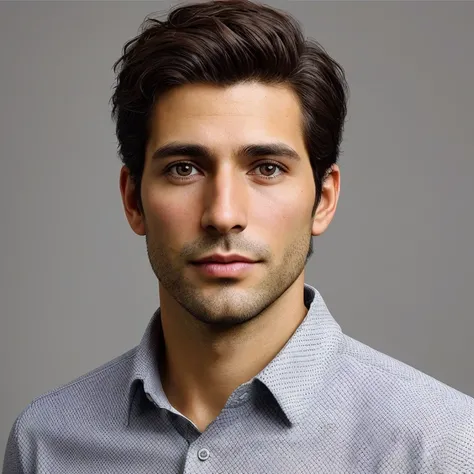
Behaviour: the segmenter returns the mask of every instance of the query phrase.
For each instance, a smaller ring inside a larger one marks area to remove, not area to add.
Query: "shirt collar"
[[[311,399],[326,385],[332,364],[341,347],[343,336],[340,326],[331,315],[320,293],[313,286],[304,283],[304,301],[308,311],[304,319],[287,343],[272,361],[255,377],[270,390],[291,424],[298,423],[304,416],[306,408],[310,405]],[[132,403],[140,380],[145,392],[151,394],[159,406],[172,410],[162,388],[158,365],[157,355],[163,342],[161,328],[160,308],[158,308],[151,319],[140,342],[132,356],[132,369],[130,378],[126,388],[126,424],[128,425]]]

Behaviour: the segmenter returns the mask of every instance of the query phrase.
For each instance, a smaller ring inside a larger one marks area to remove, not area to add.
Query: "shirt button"
[[[202,449],[200,449],[198,453],[198,458],[203,461],[207,460],[208,459],[210,455],[208,450],[204,448]]]
[[[146,393],[146,395],[147,399],[151,402],[153,402],[153,400],[150,394],[148,393]]]
[[[239,398],[241,400],[243,400],[247,399],[248,395],[248,393],[246,393],[242,394]]]

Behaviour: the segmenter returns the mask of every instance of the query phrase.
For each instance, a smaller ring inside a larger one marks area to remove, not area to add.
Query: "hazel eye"
[[[279,165],[275,163],[271,162],[264,162],[266,163],[261,163],[256,166],[256,169],[261,168],[266,168],[264,167],[270,168],[270,172],[275,171],[273,170],[277,169],[281,172],[275,176],[272,174],[268,176],[264,174],[262,176],[266,178],[272,178],[277,177],[282,173],[284,172],[284,169]]]
[[[258,169],[265,169],[271,173],[268,176],[265,171],[262,173],[257,173],[257,175],[266,180],[276,179],[286,172],[283,166],[271,161],[261,162],[254,166],[253,170]],[[165,174],[170,176],[175,179],[182,180],[184,181],[192,178],[193,174],[182,174],[171,171],[174,169],[177,171],[180,169],[185,172],[190,171],[192,168],[197,169],[192,163],[188,162],[179,162],[171,165],[166,169]],[[275,170],[279,170],[279,174],[275,174]]]
[[[183,170],[183,168],[187,168],[188,170],[192,168],[196,168],[190,163],[184,162],[180,162],[182,163],[177,163],[173,165],[167,170],[167,174],[173,175],[177,177],[184,178],[186,178],[193,175],[186,174],[185,176],[178,174],[177,176],[173,173],[170,171],[174,168]]]

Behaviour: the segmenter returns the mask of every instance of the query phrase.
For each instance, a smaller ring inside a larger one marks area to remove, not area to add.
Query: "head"
[[[256,316],[275,301],[302,277],[305,266],[313,252],[313,237],[325,231],[334,214],[339,193],[339,169],[337,163],[345,118],[348,92],[343,70],[316,41],[305,39],[298,22],[285,12],[245,0],[198,2],[174,8],[165,21],[147,17],[139,35],[125,44],[121,58],[114,64],[117,80],[112,101],[122,167],[120,187],[128,221],[135,233],[145,236],[151,266],[160,283],[160,297],[166,293],[198,320],[209,324],[226,325],[240,324]],[[237,253],[258,261],[247,271],[234,277],[220,278],[205,276],[192,262],[213,253]]]

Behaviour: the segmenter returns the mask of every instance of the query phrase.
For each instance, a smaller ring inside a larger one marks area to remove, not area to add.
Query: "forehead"
[[[265,85],[260,83],[249,83],[223,87],[205,84],[192,84],[176,87],[160,97],[152,112],[151,123],[150,146],[154,148],[170,141],[198,141],[212,147],[240,145],[265,139],[285,142],[301,154],[305,154],[302,127],[302,115],[300,105],[296,94],[286,86]]]

